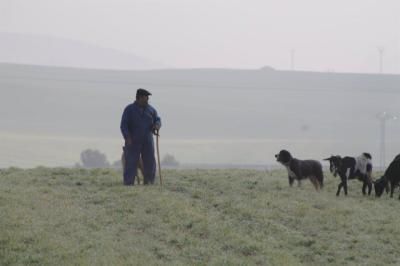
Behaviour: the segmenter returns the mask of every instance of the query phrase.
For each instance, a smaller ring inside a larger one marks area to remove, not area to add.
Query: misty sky
[[[310,0],[250,0],[246,1],[230,0],[54,0],[0,0],[0,32],[9,32],[41,34],[88,42],[101,46],[122,50],[176,67],[211,67],[256,68],[266,65],[279,69],[290,69],[290,51],[295,48],[295,70],[305,70],[347,72],[377,72],[379,68],[378,46],[384,47],[384,73],[400,73],[400,0],[340,0],[332,1]]]

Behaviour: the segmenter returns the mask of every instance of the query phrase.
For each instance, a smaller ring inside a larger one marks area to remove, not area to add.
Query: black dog
[[[330,169],[331,173],[335,176],[339,175],[341,179],[341,183],[338,185],[338,189],[336,195],[339,196],[342,186],[344,189],[345,195],[347,195],[347,181],[353,179],[357,179],[363,182],[362,192],[365,196],[366,192],[366,188],[368,187],[368,195],[370,195],[372,188],[372,156],[368,153],[364,153],[357,157],[342,157],[338,155],[323,159],[329,161],[330,165]]]
[[[385,175],[381,177],[372,183],[374,183],[374,185],[375,193],[376,197],[380,197],[383,193],[384,189],[388,194],[390,188],[389,187],[389,183]]]
[[[400,155],[399,153],[390,164],[382,177],[374,182],[374,185],[376,197],[380,197],[385,189],[387,193],[389,189],[389,183],[390,185],[390,197],[393,197],[393,194],[396,187],[399,186],[400,182]],[[399,201],[400,199],[400,194],[399,196]]]
[[[292,156],[289,152],[285,150],[281,150],[275,157],[281,164],[285,166],[288,172],[289,185],[292,186],[295,179],[299,182],[303,179],[309,178],[316,190],[318,190],[323,187],[323,178],[324,180],[323,174],[322,167],[321,163],[315,160],[300,160],[292,157]]]

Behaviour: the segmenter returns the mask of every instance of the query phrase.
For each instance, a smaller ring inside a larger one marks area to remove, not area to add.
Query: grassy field
[[[361,196],[361,182],[350,181],[349,196],[335,197],[338,180],[327,174],[325,189],[316,193],[308,180],[300,187],[288,188],[286,174],[282,171],[271,172],[243,170],[165,170],[165,183],[162,192],[158,186],[145,186],[125,187],[121,185],[121,173],[113,170],[96,170],[49,168],[38,168],[27,170],[12,168],[0,170],[0,265],[206,265],[399,265],[400,229],[400,200],[389,198],[386,194],[381,198]]]

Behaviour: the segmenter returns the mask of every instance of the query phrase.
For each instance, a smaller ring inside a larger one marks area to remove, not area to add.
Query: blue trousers
[[[144,184],[153,184],[155,179],[156,169],[156,163],[154,151],[154,143],[152,137],[150,141],[145,141],[141,143],[136,143],[129,145],[124,145],[125,163],[125,167],[123,173],[124,185],[134,185],[135,178],[137,175],[137,168],[140,156],[142,157],[144,173]]]

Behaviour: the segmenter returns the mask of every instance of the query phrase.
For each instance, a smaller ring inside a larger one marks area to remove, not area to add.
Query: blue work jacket
[[[150,104],[145,107],[140,107],[136,101],[133,103],[128,105],[124,110],[121,121],[120,127],[122,134],[125,139],[130,138],[133,143],[142,143],[142,142],[152,140],[153,129],[155,125],[161,126],[161,120],[156,111]]]

